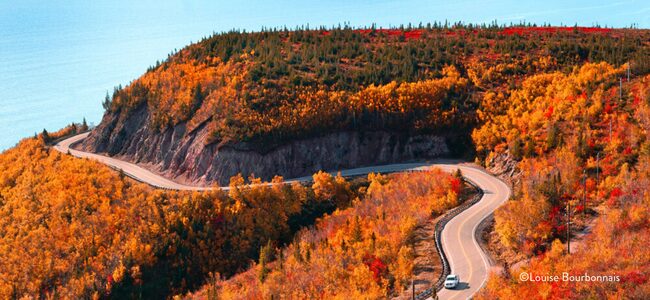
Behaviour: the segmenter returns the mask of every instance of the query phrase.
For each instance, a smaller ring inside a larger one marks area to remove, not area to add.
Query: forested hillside
[[[509,265],[522,260],[531,262],[493,276],[480,298],[487,299],[521,297],[553,299],[615,298],[644,299],[650,295],[650,259],[645,248],[650,237],[650,195],[648,191],[650,154],[650,77],[646,76],[627,81],[625,66],[617,68],[605,63],[584,65],[567,74],[554,73],[531,76],[507,98],[501,111],[488,116],[485,124],[472,134],[480,153],[488,152],[487,165],[496,168],[505,161],[516,160],[515,197],[495,212],[495,242],[501,245],[503,262]],[[618,276],[616,281],[601,281],[586,279],[576,282],[532,282],[519,280],[522,271],[528,274],[562,276],[563,271],[573,276]],[[567,238],[573,239],[573,250],[568,254]]]
[[[646,74],[650,69],[648,45],[648,34],[644,31],[573,28],[566,30],[536,30],[532,28],[484,28],[458,27],[451,29],[434,27],[396,30],[356,30],[350,29],[279,31],[257,33],[232,32],[213,36],[181,50],[124,89],[116,90],[108,107],[110,111],[124,113],[145,102],[153,109],[155,128],[163,130],[186,120],[195,125],[212,116],[213,129],[211,139],[218,141],[229,139],[237,141],[259,139],[272,142],[351,127],[390,129],[435,130],[446,124],[442,122],[417,126],[420,118],[454,110],[462,112],[465,120],[457,120],[453,124],[470,123],[476,104],[466,93],[466,83],[435,85],[420,97],[412,94],[423,88],[400,84],[406,82],[420,82],[424,88],[429,81],[442,77],[456,78],[448,66],[470,76],[475,86],[484,88],[488,79],[490,85],[516,84],[518,79],[540,71],[559,70],[569,71],[576,65],[591,61],[605,61],[615,65],[632,62],[633,74]],[[374,90],[375,86],[391,92],[387,95]],[[429,106],[423,107],[421,101],[426,101]]]
[[[342,28],[311,30],[272,30],[252,33],[232,32],[217,34],[174,53],[125,88],[117,88],[105,102],[107,112],[102,122],[84,143],[83,148],[88,151],[103,152],[151,165],[157,171],[183,181],[208,183],[217,181],[226,184],[228,178],[238,173],[255,174],[269,180],[276,174],[292,177],[306,175],[320,168],[346,168],[368,163],[358,158],[363,153],[392,153],[392,155],[372,157],[372,161],[386,163],[412,159],[412,155],[399,150],[410,145],[409,138],[432,140],[436,136],[447,151],[436,151],[424,157],[472,155],[471,130],[483,121],[481,113],[488,114],[502,104],[497,97],[507,97],[508,90],[520,84],[528,76],[544,72],[569,72],[578,64],[605,61],[617,67],[628,62],[634,77],[650,71],[649,31],[630,29],[531,27],[486,27],[464,26],[447,27],[435,24],[416,28],[389,29],[360,29]],[[353,134],[381,131],[380,139],[400,142],[396,150],[392,141],[363,147],[372,141]],[[335,161],[329,161],[331,154],[306,152],[305,148],[320,141],[328,152],[338,153]],[[335,133],[352,133],[341,140],[358,139],[358,143],[327,140]],[[489,91],[493,98],[483,101],[483,94]],[[296,160],[287,161],[287,152]]]
[[[650,262],[646,249],[650,235],[650,173],[650,30],[567,27],[436,25],[387,29],[273,29],[260,32],[229,32],[216,34],[171,54],[125,87],[118,87],[104,99],[105,116],[78,148],[134,162],[171,179],[188,184],[230,185],[231,190],[196,193],[155,190],[99,163],[56,152],[50,148],[58,139],[88,128],[86,124],[72,125],[52,134],[45,131],[0,154],[0,298],[163,298],[182,294],[198,298],[336,298],[383,298],[400,293],[412,275],[413,248],[409,240],[415,226],[459,203],[460,177],[433,171],[350,180],[318,171],[455,156],[472,160],[512,183],[513,199],[496,211],[488,245],[505,272],[493,275],[479,297],[492,298],[650,298]],[[532,283],[517,280],[521,270],[537,273],[566,272],[620,275],[618,283]],[[281,175],[294,177],[314,174],[312,184],[284,183]],[[581,238],[571,255],[565,250],[567,238]]]
[[[274,298],[301,299],[326,298],[355,299],[379,299],[398,294],[407,287],[414,271],[414,252],[413,237],[416,227],[431,218],[436,217],[459,204],[461,192],[464,187],[462,179],[436,169],[431,171],[384,176],[371,173],[368,178],[370,185],[360,199],[355,200],[352,207],[336,211],[318,220],[314,227],[301,231],[290,245],[284,248],[270,244],[263,248],[257,265],[227,281],[216,277],[204,288],[190,297],[198,299],[263,299]],[[321,191],[333,196],[329,188]]]
[[[229,193],[218,190],[201,193],[161,191],[133,181],[99,163],[62,154],[45,146],[42,136],[26,139],[0,156],[0,288],[0,298],[13,299],[28,296],[51,299],[145,298],[159,299],[198,287],[211,272],[229,276],[248,267],[250,260],[258,258],[260,247],[271,241],[280,245],[291,241],[294,233],[303,226],[313,223],[315,218],[338,207],[347,208],[355,196],[360,183],[351,183],[341,178],[319,175],[314,186],[325,186],[323,191],[299,184],[283,184],[280,176],[274,179],[275,185],[245,185],[242,177],[232,177]],[[259,179],[251,178],[245,183],[261,183]]]

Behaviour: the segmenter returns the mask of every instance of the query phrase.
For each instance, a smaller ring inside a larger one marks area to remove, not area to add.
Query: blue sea
[[[320,25],[349,24],[353,26],[387,26],[412,23],[440,21],[491,22],[495,19],[503,23],[526,21],[589,26],[596,24],[623,27],[633,23],[646,28],[650,25],[650,9],[647,1],[575,1],[571,3],[555,0],[533,3],[510,0],[483,1],[432,1],[427,0],[405,1],[392,0],[374,1],[312,1],[204,1],[100,0],[96,1],[74,0],[24,0],[20,1],[0,0],[0,151],[13,146],[21,139],[43,130],[54,131],[72,122],[79,122],[85,117],[89,123],[99,124],[103,113],[101,103],[107,91],[120,84],[125,86],[158,60],[164,60],[169,53],[214,32],[219,32],[235,28],[259,31],[262,27],[308,25],[314,28]]]
[[[168,13],[158,14],[147,10],[146,5],[123,9],[104,4],[89,4],[71,1],[73,5],[46,1],[15,3],[0,3],[0,151],[13,146],[22,138],[43,130],[54,131],[72,122],[80,122],[85,117],[89,123],[99,124],[103,113],[101,104],[107,91],[120,84],[125,85],[139,76],[158,60],[162,60],[172,51],[213,32],[215,23],[194,21],[191,7],[181,7],[177,10],[186,14],[176,14],[180,19],[171,18],[169,14],[173,7],[167,7]]]

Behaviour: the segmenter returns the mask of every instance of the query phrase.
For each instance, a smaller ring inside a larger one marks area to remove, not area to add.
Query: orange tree
[[[382,298],[402,290],[412,276],[414,251],[412,241],[412,235],[416,226],[432,216],[436,216],[457,204],[461,185],[459,179],[439,170],[433,170],[428,172],[392,175],[388,178],[370,173],[368,179],[370,183],[363,198],[354,200],[352,207],[336,211],[319,219],[313,228],[302,230],[287,248],[267,248],[271,256],[265,255],[259,264],[229,280],[223,281],[216,278],[191,297],[244,298],[256,299],[273,297],[304,298]],[[314,191],[321,191],[324,187],[327,192],[322,196],[329,198],[335,195],[331,192],[340,189],[330,186],[339,180],[323,173],[315,174]],[[273,264],[268,262],[267,257],[275,257]]]

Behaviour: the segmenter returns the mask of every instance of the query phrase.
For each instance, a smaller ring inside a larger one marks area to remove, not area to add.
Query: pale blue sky
[[[0,134],[0,150],[10,147],[20,139],[43,129],[54,130],[85,117],[91,122],[98,123],[102,115],[101,102],[106,92],[119,84],[125,85],[140,75],[158,60],[162,60],[173,50],[210,34],[235,28],[251,30],[258,30],[262,27],[309,25],[313,28],[322,25],[329,26],[347,22],[353,26],[368,26],[373,23],[385,27],[402,24],[440,21],[482,23],[489,23],[495,20],[502,24],[526,22],[590,26],[628,27],[633,23],[642,28],[650,28],[650,1],[556,1],[515,1],[509,0],[475,1],[464,0],[456,1],[341,1],[232,1],[98,0],[0,0]]]
[[[349,22],[353,25],[365,25],[373,22],[383,26],[440,20],[460,21],[478,23],[484,22],[488,23],[495,19],[502,23],[517,22],[523,20],[540,23],[549,22],[555,25],[576,23],[586,26],[597,24],[616,27],[626,27],[633,23],[645,28],[650,27],[650,1],[559,1],[555,0],[537,1],[494,0],[488,1],[457,0],[453,1],[340,1],[191,1],[115,0],[107,1],[65,0],[39,1],[27,0],[23,1],[3,1],[0,5],[3,26],[32,26],[42,22],[57,25],[74,25],[107,23],[111,20],[122,22],[157,13],[161,17],[151,20],[171,24],[176,22],[175,15],[193,16],[192,23],[206,25],[206,29],[224,30],[235,27],[256,30],[263,26],[294,26],[298,24],[327,25]]]

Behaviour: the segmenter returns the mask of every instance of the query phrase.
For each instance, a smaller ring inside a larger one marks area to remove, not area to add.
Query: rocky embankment
[[[504,151],[506,152],[494,154],[488,159],[486,169],[492,174],[498,177],[511,185],[515,182],[519,181],[521,175],[521,171],[517,167],[517,161],[508,151]]]
[[[244,177],[253,174],[267,181],[276,175],[292,178],[309,175],[318,170],[332,170],[370,165],[418,160],[448,155],[450,151],[443,137],[428,135],[409,136],[402,133],[378,132],[341,132],[292,142],[275,147],[263,152],[257,151],[249,145],[238,143],[221,144],[215,143],[205,144],[210,133],[205,123],[188,132],[185,122],[163,132],[159,132],[150,127],[150,115],[146,104],[128,114],[110,113],[105,115],[102,121],[81,144],[76,146],[80,150],[98,153],[103,153],[145,166],[151,170],[182,183],[227,185],[231,176],[241,173]]]

